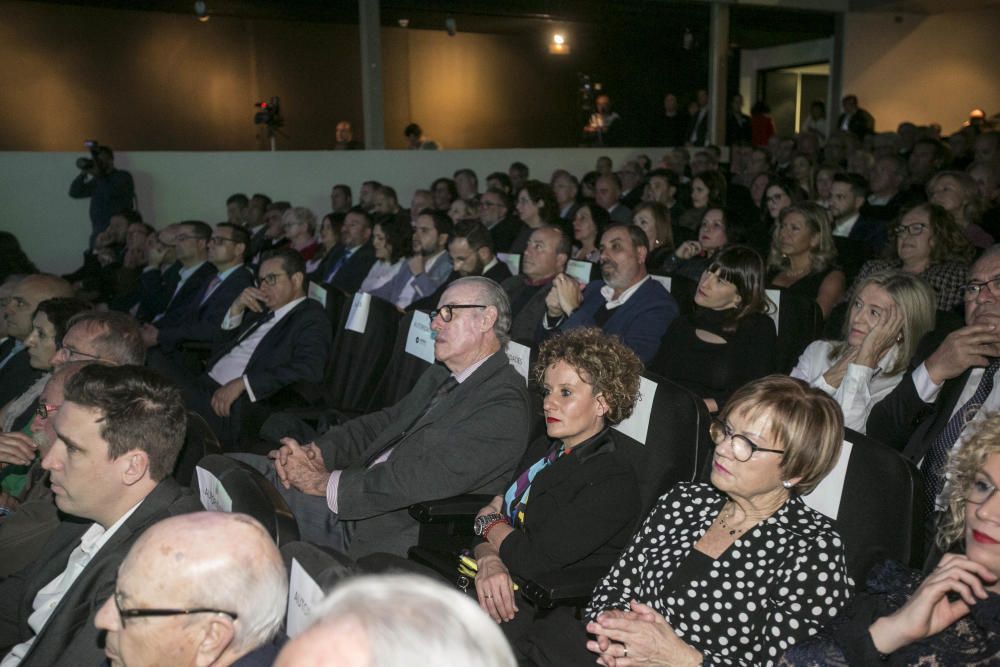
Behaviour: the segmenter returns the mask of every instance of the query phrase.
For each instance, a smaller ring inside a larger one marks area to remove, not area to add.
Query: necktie
[[[221,281],[218,275],[212,277],[212,279],[208,285],[202,298],[199,303],[199,305],[204,305],[205,303],[210,297],[221,282]]]
[[[261,326],[265,323],[273,319],[275,315],[274,310],[268,311],[261,317],[254,322],[242,333],[238,336],[236,343],[239,344]]]
[[[336,260],[327,273],[324,280],[327,283],[331,282],[334,277],[344,263],[350,258],[350,252],[345,250],[337,260]]]
[[[450,375],[439,387],[431,397],[424,409],[404,430],[394,437],[375,452],[369,455],[365,465],[368,467],[387,451],[401,442],[422,419],[429,414],[438,403],[453,389],[459,385],[458,380],[452,375]]]
[[[995,375],[1000,368],[1000,358],[991,361],[984,373],[972,397],[958,409],[932,444],[920,467],[924,477],[930,511],[934,512],[936,499],[943,487],[945,465],[950,451],[958,439],[964,426],[973,418],[993,389]]]

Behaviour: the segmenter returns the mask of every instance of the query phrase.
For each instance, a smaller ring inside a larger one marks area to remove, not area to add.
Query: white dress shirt
[[[33,602],[33,612],[28,619],[28,624],[35,634],[32,638],[13,647],[0,664],[0,667],[14,667],[20,663],[62,599],[93,558],[138,508],[142,501],[140,501],[119,518],[115,523],[106,530],[96,522],[84,533],[78,546],[70,555],[66,567],[61,573],[38,592]]]

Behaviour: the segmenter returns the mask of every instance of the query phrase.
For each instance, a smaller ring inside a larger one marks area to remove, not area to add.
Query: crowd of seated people
[[[366,571],[406,558],[420,531],[409,506],[465,493],[483,494],[479,541],[469,549],[479,573],[468,593],[505,634],[513,652],[494,652],[495,664],[639,664],[851,664],[878,656],[896,665],[928,655],[985,660],[996,653],[1000,527],[994,447],[1000,407],[1000,161],[997,132],[986,124],[967,126],[945,141],[931,128],[778,136],[754,148],[738,139],[723,162],[714,147],[672,148],[659,160],[637,155],[615,169],[605,156],[587,174],[560,170],[533,178],[522,162],[480,180],[470,168],[433,180],[410,195],[376,180],[333,186],[328,213],[258,194],[229,196],[216,221],[182,220],[154,226],[129,208],[112,215],[80,270],[63,277],[38,272],[12,236],[2,233],[0,355],[0,665],[100,664],[104,645],[113,664],[271,664],[278,655],[287,581],[268,536],[250,519],[196,514],[198,498],[171,477],[191,414],[202,417],[225,451],[258,472],[288,507],[304,540],[340,552]],[[836,526],[802,501],[837,464],[846,428],[887,446],[914,465],[922,487],[918,533],[939,539],[925,576],[890,565],[852,583]],[[636,497],[635,472],[613,426],[643,412],[639,375],[687,390],[714,419],[705,434],[716,445],[710,473],[673,486],[646,517]],[[386,340],[402,341],[412,313],[429,317],[435,361],[409,379],[398,401],[350,415],[322,402],[324,383],[345,344],[340,329],[360,292],[394,315]],[[605,570],[584,615],[538,613],[514,585],[542,571],[574,571],[596,565]],[[821,321],[808,338],[795,338],[780,313],[805,302]],[[177,571],[172,589],[155,586],[174,547],[190,549],[191,572]],[[318,407],[324,418],[285,432],[281,416]],[[213,577],[207,567],[231,569],[234,562],[254,562],[245,582]],[[375,639],[372,619],[345,615],[316,626],[346,624]],[[325,651],[327,637],[307,632],[288,650]],[[514,370],[512,341],[530,348],[531,372]],[[268,589],[248,605],[249,579]],[[799,362],[781,368],[777,357],[788,348]],[[249,633],[241,620],[269,612]]]

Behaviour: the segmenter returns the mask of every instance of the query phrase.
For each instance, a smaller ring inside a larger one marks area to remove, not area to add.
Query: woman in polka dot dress
[[[603,665],[621,667],[642,664],[669,665],[770,665],[776,663],[787,647],[818,632],[850,598],[853,584],[847,573],[843,545],[829,520],[806,506],[799,496],[810,492],[837,462],[844,435],[840,408],[828,395],[788,377],[770,376],[738,389],[710,430],[716,445],[710,484],[680,484],[663,496],[617,564],[597,587],[587,612],[587,631],[596,637],[586,644]]]

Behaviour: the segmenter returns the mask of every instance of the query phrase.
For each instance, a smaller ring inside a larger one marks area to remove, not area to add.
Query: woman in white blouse
[[[412,229],[409,224],[399,223],[390,218],[375,223],[372,234],[372,242],[377,262],[373,265],[359,289],[360,292],[371,292],[388,283],[399,271],[405,258],[412,254]]]
[[[935,326],[935,297],[933,289],[919,277],[899,271],[886,271],[868,276],[856,285],[845,320],[843,341],[815,341],[804,351],[791,375],[807,382],[831,395],[842,407],[846,427],[865,434],[867,417],[875,404],[891,392],[900,382],[920,339]]]

